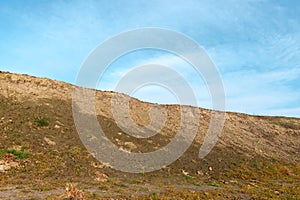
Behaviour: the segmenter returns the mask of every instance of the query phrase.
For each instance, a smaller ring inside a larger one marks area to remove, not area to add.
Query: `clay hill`
[[[221,135],[215,147],[204,159],[198,159],[198,153],[210,121],[211,110],[199,108],[191,108],[200,110],[200,122],[198,131],[193,143],[181,157],[173,163],[157,171],[146,173],[128,173],[116,170],[98,161],[90,154],[82,143],[77,133],[72,114],[72,93],[75,86],[63,82],[23,75],[1,72],[0,77],[0,199],[300,199],[300,119],[287,117],[254,116],[237,113],[226,113],[226,121]],[[180,119],[180,105],[159,105],[165,108],[167,119],[163,128],[155,135],[149,138],[136,138],[124,132],[115,122],[110,108],[113,92],[101,91],[96,91],[96,106],[97,118],[107,137],[111,141],[120,148],[132,152],[145,152],[154,151],[168,144],[174,136],[179,125]],[[130,115],[135,122],[141,126],[149,124],[149,108],[155,105],[130,98]],[[121,97],[127,97],[122,94],[116,94]],[[129,132],[131,127],[126,127]]]

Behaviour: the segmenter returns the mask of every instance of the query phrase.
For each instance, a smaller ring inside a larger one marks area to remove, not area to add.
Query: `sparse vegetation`
[[[296,130],[300,130],[300,125],[299,123],[291,122],[286,122],[278,121],[273,123],[281,126],[282,126],[282,127]]]
[[[288,129],[300,130],[300,124],[299,120],[295,118],[279,117],[275,117],[270,119],[271,123],[274,124],[281,126]]]
[[[68,185],[67,183],[65,190],[66,190],[64,195],[62,196],[64,196],[66,200],[84,200],[84,194],[81,190],[77,189],[75,185],[70,183]]]
[[[14,149],[8,149],[10,150],[5,149],[1,149],[0,147],[0,158],[1,158],[6,154],[11,154],[20,159],[23,159],[29,156],[29,153],[24,153],[24,150],[28,148],[25,146],[23,146],[21,150],[22,151],[18,151]]]
[[[52,86],[45,95],[45,87],[41,91],[35,82],[48,81],[25,76],[15,75],[14,80],[24,79],[28,85],[22,94],[18,81],[10,82],[11,79],[0,78],[0,147],[0,196],[4,199],[78,199],[83,198],[87,200],[102,199],[227,199],[300,199],[300,148],[300,131],[298,127],[300,119],[280,117],[258,117],[232,113],[226,113],[228,119],[222,133],[220,141],[204,159],[198,159],[198,153],[207,127],[206,120],[200,127],[194,143],[190,147],[178,160],[162,169],[151,173],[142,172],[138,174],[133,174],[117,171],[94,159],[83,145],[77,134],[72,115],[71,93],[72,87],[64,83],[50,82]],[[111,93],[96,91],[97,98],[102,100],[96,109],[101,111],[97,118],[107,137],[119,147],[125,147],[123,141],[130,142],[135,145],[134,152],[150,152],[167,145],[179,126],[180,116],[176,114],[178,109],[172,105],[165,106],[168,117],[166,125],[158,135],[151,137],[151,143],[146,139],[136,139],[122,132],[112,118],[109,108],[111,104]],[[148,122],[144,118],[147,114],[139,115],[149,104],[141,102],[135,99],[131,105],[140,108],[135,110],[135,120],[144,120],[142,124]],[[1,94],[2,88],[10,88],[14,95],[6,96]],[[203,109],[202,118],[209,120],[211,112]],[[46,142],[45,138],[51,139],[55,145]],[[70,183],[65,189],[65,183]],[[29,96],[32,93],[36,95]],[[64,196],[60,195],[65,192]]]
[[[47,119],[42,117],[37,117],[36,119],[35,117],[35,122],[36,122],[38,127],[44,127],[49,125],[49,123]]]

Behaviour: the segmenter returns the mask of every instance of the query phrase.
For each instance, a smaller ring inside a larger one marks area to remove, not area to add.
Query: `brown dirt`
[[[118,171],[104,165],[91,156],[81,142],[77,133],[72,116],[72,103],[71,99],[74,86],[66,83],[55,81],[50,79],[0,72],[0,151],[4,152],[0,159],[0,163],[8,163],[4,158],[12,154],[16,157],[11,162],[18,163],[0,172],[0,199],[57,199],[67,183],[76,183],[86,194],[87,199],[113,198],[168,199],[174,195],[183,199],[189,198],[194,199],[211,198],[246,199],[257,198],[259,193],[264,198],[300,198],[300,118],[254,116],[237,113],[226,113],[226,122],[221,136],[217,144],[209,154],[203,160],[198,158],[199,150],[208,127],[211,111],[200,108],[192,108],[201,110],[200,123],[197,135],[193,143],[180,159],[161,170],[149,173],[131,174]],[[147,139],[138,139],[123,132],[114,122],[110,108],[112,92],[102,91],[96,91],[96,109],[99,122],[108,138],[118,146],[133,152],[146,152],[153,151],[169,143],[179,126],[180,118],[180,107],[176,105],[161,105],[167,110],[167,120],[164,127],[158,134]],[[137,124],[144,126],[150,124],[149,108],[155,105],[130,98],[130,115]],[[43,119],[50,124],[43,126],[39,125],[38,119]],[[107,181],[99,181],[99,175],[107,175]],[[122,99],[128,96],[118,94]],[[15,152],[7,151],[10,149],[14,148]]]

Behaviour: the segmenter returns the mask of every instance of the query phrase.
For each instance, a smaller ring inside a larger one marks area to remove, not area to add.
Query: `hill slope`
[[[175,162],[158,171],[147,173],[133,174],[117,171],[99,162],[88,153],[78,136],[72,115],[72,93],[75,86],[65,83],[43,78],[0,72],[0,198],[7,199],[26,199],[30,198],[45,199],[57,199],[64,191],[64,185],[70,182],[78,184],[78,187],[85,190],[85,198],[89,199],[106,198],[114,197],[119,198],[166,198],[174,196],[184,199],[189,198],[213,198],[217,195],[221,198],[237,199],[256,197],[275,198],[300,198],[300,119],[295,118],[254,116],[236,113],[226,113],[226,119],[222,134],[213,150],[203,159],[198,159],[198,153],[209,124],[211,111],[199,108],[191,108],[200,110],[200,123],[197,135],[193,143],[185,153]],[[175,134],[180,122],[180,109],[178,105],[160,105],[166,109],[167,119],[164,127],[158,134],[147,139],[137,139],[125,133],[117,126],[110,108],[113,92],[96,91],[96,110],[98,120],[108,138],[117,146],[128,151],[137,152],[145,152],[154,151],[168,144]],[[144,126],[150,123],[149,108],[156,105],[130,98],[130,115],[137,124]],[[116,94],[121,98],[126,98],[126,95]]]

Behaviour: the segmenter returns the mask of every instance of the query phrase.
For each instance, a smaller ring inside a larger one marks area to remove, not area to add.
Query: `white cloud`
[[[231,110],[252,113],[268,113],[279,114],[284,113],[297,114],[300,100],[299,84],[300,80],[300,50],[299,7],[296,1],[290,2],[262,1],[242,1],[230,0],[221,2],[217,1],[199,1],[173,2],[156,0],[152,1],[131,1],[127,3],[120,1],[110,2],[90,0],[86,2],[76,1],[58,1],[10,4],[9,1],[0,3],[0,18],[1,25],[0,36],[1,64],[8,67],[2,66],[1,70],[26,73],[41,76],[45,76],[74,83],[77,74],[81,64],[93,48],[109,37],[123,31],[135,28],[152,26],[172,29],[186,34],[204,46],[219,68],[222,75],[227,96],[227,107]],[[151,57],[139,56],[133,56],[118,62],[110,68],[100,84],[101,89],[111,90],[115,88],[117,82],[133,68],[142,64],[155,63],[171,67],[183,76],[195,91],[200,106],[211,107],[210,96],[204,81],[193,68],[179,57],[167,54],[155,54]],[[140,96],[147,98],[158,94],[164,103],[169,97],[164,90],[155,93],[155,88],[140,91]]]

